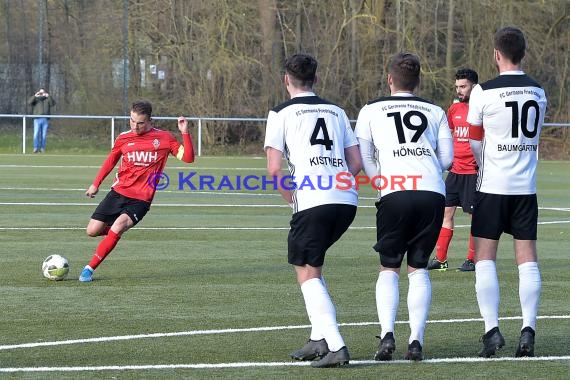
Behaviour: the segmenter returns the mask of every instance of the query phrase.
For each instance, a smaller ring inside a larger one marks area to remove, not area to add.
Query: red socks
[[[436,258],[439,262],[443,262],[447,260],[448,250],[449,245],[453,235],[453,229],[449,229],[442,226],[437,242],[436,247]]]
[[[106,237],[100,241],[91,260],[88,265],[93,269],[96,269],[97,267],[115,247],[120,238],[121,237],[111,230],[109,230]]]
[[[469,250],[468,254],[467,259],[473,262],[474,262],[474,247],[472,235],[470,233],[469,238]]]

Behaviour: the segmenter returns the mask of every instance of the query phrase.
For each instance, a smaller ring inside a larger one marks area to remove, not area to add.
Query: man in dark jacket
[[[34,153],[45,152],[47,132],[49,125],[48,118],[44,117],[40,115],[47,115],[51,114],[51,108],[55,106],[55,102],[48,92],[41,88],[28,100],[28,105],[31,107],[32,115],[39,115],[41,116],[34,119],[34,132],[33,139]]]

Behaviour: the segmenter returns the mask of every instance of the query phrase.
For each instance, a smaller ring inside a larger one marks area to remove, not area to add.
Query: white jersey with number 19
[[[486,193],[508,195],[536,194],[536,171],[538,156],[539,137],[544,119],[547,101],[544,91],[538,83],[521,71],[502,72],[498,77],[476,86],[471,92],[467,122],[476,126],[483,126],[482,157],[478,175],[477,190]]]
[[[376,151],[378,172],[381,177],[381,183],[376,185],[380,188],[379,198],[397,191],[408,190],[420,190],[436,192],[445,195],[445,185],[442,178],[442,168],[438,159],[438,142],[442,139],[452,139],[445,111],[440,107],[414,95],[406,93],[397,93],[391,96],[383,97],[368,103],[362,108],[358,116],[355,132],[357,138],[373,142]]]
[[[342,204],[357,205],[358,199],[354,177],[350,175],[344,153],[344,149],[358,144],[345,111],[341,108],[317,96],[312,91],[300,94],[272,109],[268,115],[264,148],[270,147],[283,152],[288,164],[290,172],[296,187],[293,198],[295,212],[326,204]],[[341,175],[343,184],[337,183],[337,175]],[[352,181],[352,188],[348,186],[346,181]]]

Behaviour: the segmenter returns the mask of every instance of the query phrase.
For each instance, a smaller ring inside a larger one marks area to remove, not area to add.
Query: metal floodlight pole
[[[123,25],[123,115],[127,115],[128,109],[128,51],[128,18],[129,0],[124,0]],[[123,129],[126,129],[126,119],[123,119]]]
[[[46,4],[45,1],[46,0],[38,2],[38,87],[45,87],[44,81],[43,64],[43,33],[45,21],[45,10],[44,8]]]

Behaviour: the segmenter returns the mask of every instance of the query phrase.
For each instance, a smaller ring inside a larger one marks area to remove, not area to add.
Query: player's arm
[[[435,150],[436,156],[442,170],[447,170],[450,168],[453,161],[454,152],[453,145],[452,133],[448,123],[448,116],[443,113],[442,114],[439,121],[439,126],[437,140],[437,146]]]
[[[343,111],[344,129],[344,154],[348,169],[351,174],[355,177],[362,169],[362,160],[360,152],[360,149],[358,145],[358,141],[354,132],[351,127],[350,122],[346,114]]]
[[[483,119],[483,108],[485,103],[485,99],[481,85],[477,84],[473,89],[471,93],[468,114],[466,120],[469,125],[469,141],[472,152],[478,167],[481,168],[482,158],[482,141],[484,136]]]
[[[103,181],[107,176],[113,169],[120,158],[122,153],[118,147],[117,141],[115,145],[103,163],[98,173],[93,182],[86,191],[85,195],[90,198],[93,198],[98,192],[99,187]]]
[[[183,141],[183,145],[179,146],[178,150],[176,154],[177,159],[187,163],[191,163],[194,162],[195,157],[193,145],[191,137],[189,131],[188,121],[185,117],[181,116],[178,119],[178,128],[182,135]]]
[[[355,176],[361,171],[363,167],[362,163],[362,159],[359,146],[358,145],[354,145],[344,149],[345,158],[347,162],[348,169],[353,176]]]
[[[453,161],[454,152],[453,147],[453,142],[452,138],[440,138],[438,141],[438,146],[436,152],[436,154],[442,170],[449,170]]]
[[[470,146],[478,167],[481,167],[482,155],[482,141],[484,134],[484,130],[482,125],[474,125],[470,124],[469,129],[469,140]]]
[[[360,146],[360,152],[364,171],[369,178],[372,178],[380,174],[378,171],[378,169],[375,157],[375,148],[373,142],[363,138],[358,138]]]
[[[268,146],[267,148],[266,146],[267,165],[268,174],[277,180],[278,191],[286,202],[292,205],[293,201],[292,197],[293,195],[292,191],[282,187],[284,174],[281,166],[282,158],[282,152],[279,150]]]

